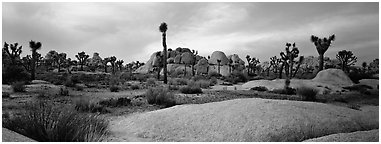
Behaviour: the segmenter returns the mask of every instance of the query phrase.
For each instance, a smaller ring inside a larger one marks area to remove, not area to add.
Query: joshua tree
[[[124,61],[123,60],[120,60],[116,61],[117,68],[118,66],[121,72],[122,70]]]
[[[221,60],[219,59],[217,59],[218,67],[218,72],[220,75],[220,66]]]
[[[58,54],[58,55],[56,59],[56,61],[58,68],[58,72],[60,72],[61,68],[61,66],[65,64],[67,62],[66,57],[67,56],[66,53],[62,53]]]
[[[194,68],[197,63],[197,61],[198,51],[192,50],[192,55],[193,53],[192,57],[193,59],[191,64],[192,72],[193,77],[195,74],[195,69]]]
[[[32,60],[32,59],[31,55],[28,55],[26,56],[21,59],[22,63],[23,67],[24,65],[25,70],[28,70],[26,71],[31,72]]]
[[[164,21],[159,27],[159,29],[162,34],[162,38],[163,42],[162,40],[163,50],[164,48],[163,53],[164,61],[163,59],[164,75],[164,84],[167,84],[167,52],[166,37],[166,32],[168,28],[166,23]]]
[[[280,59],[275,56],[274,56],[270,58],[270,65],[273,69],[273,72],[276,73],[278,72],[279,65],[281,61],[281,59]]]
[[[105,73],[107,73],[107,65],[110,61],[110,57],[106,57],[108,58],[104,58],[102,62],[102,64],[103,64],[105,69]]]
[[[368,67],[367,63],[365,62],[363,62],[362,65],[363,73],[366,73],[366,71]]]
[[[161,68],[162,68],[164,63],[162,62],[163,60],[163,56],[161,52],[162,51],[160,51],[156,53],[156,57],[157,61],[154,65],[154,70],[158,71],[157,72],[157,79],[159,80],[160,78],[160,74]]]
[[[247,54],[246,58],[248,62],[248,72],[249,76],[251,74],[255,74],[256,68],[257,70],[257,66],[260,62],[259,59],[258,59],[254,57],[252,58],[248,55]]]
[[[70,67],[75,64],[74,63],[71,59],[72,58],[68,58],[68,60],[67,58],[63,66],[67,68],[67,71],[70,75],[71,73]]]
[[[38,58],[37,55],[38,57],[37,49],[38,51],[41,47],[43,45],[39,42],[36,42],[32,40],[29,43],[30,49],[31,47],[32,54],[31,69],[31,79],[34,80],[35,78],[36,60],[37,62]]]
[[[79,53],[77,53],[79,54],[74,56],[78,59],[79,63],[80,67],[81,66],[80,70],[81,68],[81,71],[83,71],[83,67],[86,63],[86,62],[89,57],[89,55],[85,55],[87,54],[83,51]]]
[[[295,77],[297,73],[300,68],[300,67],[304,60],[304,56],[300,56],[299,59],[298,63],[297,61],[298,64],[292,76],[293,77]]]
[[[337,55],[336,53],[336,58],[340,61],[340,65],[343,71],[348,72],[349,72],[348,68],[350,67],[348,66],[354,65],[357,61],[357,57],[353,55],[352,51],[341,50],[343,51],[339,51]]]
[[[324,37],[323,39],[320,38],[316,36],[312,35],[311,36],[311,42],[313,42],[319,54],[319,71],[323,70],[324,60],[324,54],[328,49],[331,45],[332,41],[336,40],[335,39],[335,35],[334,34],[330,36],[329,37],[329,38]]]
[[[232,73],[232,70],[233,60],[231,59],[230,58],[228,63],[229,69],[229,73]]]
[[[10,45],[5,42],[3,49],[3,53],[5,53],[7,57],[9,57],[11,61],[11,65],[16,65],[18,64],[20,59],[20,55],[22,52],[22,46],[19,46],[18,48],[18,43],[10,44]],[[11,51],[8,50],[10,49]]]
[[[286,43],[286,47],[285,49],[286,53],[282,52],[280,54],[282,62],[282,65],[280,69],[280,79],[282,76],[282,72],[283,68],[284,68],[286,76],[287,79],[292,78],[293,74],[293,66],[295,62],[295,60],[294,59],[298,57],[299,52],[298,48],[297,48],[295,43],[292,44],[293,47],[290,51],[291,43]],[[299,59],[300,63],[304,58],[305,57]]]
[[[250,67],[251,69],[250,63],[251,59],[249,55],[248,56],[247,54],[246,59],[248,63],[247,69],[247,73],[250,75]]]
[[[111,56],[113,57],[110,57],[110,61],[112,68],[112,72],[114,75],[115,71],[115,63],[117,58],[115,56]]]

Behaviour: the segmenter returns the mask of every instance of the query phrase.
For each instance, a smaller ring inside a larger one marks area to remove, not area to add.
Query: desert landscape
[[[2,63],[2,142],[9,142],[379,142],[379,59],[378,54],[374,57],[357,52],[369,53],[362,47],[349,47],[342,49],[342,45],[356,45],[342,39],[352,36],[339,33],[334,29],[330,31],[310,33],[296,42],[288,42],[288,37],[280,43],[267,43],[280,46],[264,59],[255,52],[267,50],[265,48],[250,49],[241,54],[240,50],[218,49],[207,49],[200,47],[186,47],[179,43],[175,45],[173,41],[180,41],[170,30],[181,31],[177,23],[159,22],[153,26],[155,36],[154,51],[148,48],[148,54],[138,53],[139,61],[135,59],[128,63],[126,57],[130,58],[129,52],[133,53],[134,49],[124,48],[122,57],[118,48],[108,47],[104,50],[82,48],[66,49],[52,48],[53,41],[43,39],[14,42],[3,38]],[[16,4],[12,3],[3,4],[3,20],[4,38],[14,31],[8,22],[15,20],[7,17],[23,6],[34,7],[31,3]],[[337,3],[336,6],[358,6],[362,8],[354,12],[363,14],[363,9],[374,9],[371,3]],[[242,8],[250,3],[235,4],[229,3],[205,3],[212,6],[223,4],[235,6]],[[321,5],[299,3],[295,5],[320,9]],[[172,11],[176,7],[189,8],[183,3],[170,3]],[[129,5],[148,7],[146,4],[117,3],[122,7]],[[116,6],[116,3],[99,4],[102,8]],[[89,3],[78,3],[80,7],[85,6],[93,10]],[[95,40],[90,43],[99,43],[101,48],[103,40]],[[18,17],[26,13],[11,15]],[[373,47],[372,51],[378,51],[378,47]],[[263,7],[276,7],[264,5]],[[54,5],[66,5],[60,3]]]

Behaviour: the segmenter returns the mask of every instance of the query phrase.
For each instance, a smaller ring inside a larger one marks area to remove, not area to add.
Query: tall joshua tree
[[[7,57],[9,57],[11,61],[11,64],[14,65],[18,64],[18,63],[20,59],[20,55],[22,52],[22,46],[19,46],[18,48],[18,43],[10,44],[9,46],[9,44],[5,42],[4,45],[3,49],[3,53],[5,53]],[[10,50],[12,51],[9,51]]]
[[[123,60],[119,60],[115,62],[117,63],[116,64],[120,71],[122,71],[124,61]]]
[[[294,59],[298,57],[299,52],[298,48],[297,48],[295,43],[292,44],[292,48],[290,51],[291,43],[286,43],[286,49],[285,47],[286,54],[285,52],[281,52],[280,54],[282,62],[282,65],[280,69],[280,73],[279,77],[281,78],[282,77],[282,73],[283,69],[285,70],[286,78],[288,79],[292,77],[293,75],[293,66],[295,62],[295,60]],[[300,58],[300,61],[304,60],[302,59],[304,58]]]
[[[82,72],[83,70],[83,65],[87,64],[86,63],[86,61],[89,57],[89,55],[85,55],[87,54],[83,51],[79,53],[77,53],[79,54],[74,56],[78,59],[78,60],[81,67],[82,68],[80,68]]]
[[[163,50],[163,54],[164,60],[163,60],[164,76],[164,84],[167,84],[167,52],[166,37],[166,32],[168,28],[166,23],[164,21],[159,27],[159,29],[162,34],[162,40]]]
[[[353,55],[352,51],[351,51],[341,50],[343,51],[339,51],[337,55],[336,56],[336,57],[340,62],[341,67],[343,71],[348,72],[349,66],[354,65],[357,61],[357,57]]]
[[[107,73],[107,65],[110,61],[110,57],[106,57],[108,58],[104,58],[102,62],[102,64],[103,64],[105,69],[105,73]]]
[[[30,49],[31,47],[32,54],[31,69],[31,79],[33,80],[35,79],[35,75],[36,63],[38,59],[38,55],[37,50],[41,49],[42,45],[41,42],[36,42],[32,40],[29,43]]]
[[[335,39],[335,35],[334,34],[330,36],[329,37],[329,38],[324,37],[323,39],[320,38],[316,36],[312,35],[311,36],[311,42],[313,42],[319,54],[319,71],[323,70],[324,60],[324,54],[328,49],[331,45],[332,41],[336,40]]]
[[[112,73],[115,74],[115,66],[117,58],[115,56],[111,56],[113,57],[110,57],[110,61],[112,68]]]

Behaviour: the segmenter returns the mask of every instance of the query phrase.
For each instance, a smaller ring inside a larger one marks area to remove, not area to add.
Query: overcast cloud
[[[267,61],[270,57],[275,55],[279,56],[279,52],[284,50],[285,42],[296,42],[302,55],[307,56],[312,55],[317,57],[317,52],[314,46],[309,40],[311,34],[321,37],[326,37],[332,34],[336,34],[337,38],[332,47],[327,51],[326,56],[333,58],[337,52],[344,49],[353,51],[358,58],[358,64],[364,61],[368,62],[379,57],[379,12],[378,3],[3,3],[2,18],[2,40],[9,43],[18,42],[24,46],[24,54],[29,54],[28,41],[33,40],[42,42],[43,46],[40,52],[44,55],[50,50],[67,53],[72,59],[79,51],[84,51],[92,56],[93,52],[98,52],[102,58],[110,56],[114,56],[127,62],[138,60],[143,62],[147,61],[153,52],[162,50],[161,41],[161,34],[158,29],[161,22],[168,23],[167,42],[169,48],[186,47],[199,51],[199,55],[206,56],[217,50],[223,51],[228,55],[235,53],[244,59],[247,54],[258,58],[262,61]]]

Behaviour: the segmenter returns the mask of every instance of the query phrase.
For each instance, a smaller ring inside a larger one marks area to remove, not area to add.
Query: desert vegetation
[[[355,67],[357,58],[353,52],[348,50],[338,51],[336,58],[339,63],[335,63],[323,56],[336,38],[334,34],[325,39],[312,35],[310,39],[318,52],[318,58],[300,55],[302,48],[298,48],[295,43],[286,43],[284,48],[279,48],[280,52],[266,60],[260,60],[253,55],[246,55],[246,62],[234,54],[226,56],[224,52],[216,51],[206,57],[199,55],[197,50],[179,47],[175,49],[167,48],[167,31],[169,26],[164,21],[159,27],[161,34],[163,51],[154,52],[146,63],[136,61],[128,63],[112,55],[101,58],[99,53],[94,53],[92,57],[84,51],[77,52],[73,61],[65,52],[58,52],[52,49],[43,57],[39,50],[44,49],[43,42],[30,41],[29,46],[32,53],[21,58],[22,48],[18,43],[10,44],[4,41],[3,52],[3,91],[2,95],[3,103],[3,127],[26,136],[34,140],[44,142],[52,142],[109,141],[110,134],[109,122],[116,118],[173,107],[178,108],[184,105],[208,104],[237,99],[247,99],[282,100],[315,103],[320,106],[327,105],[360,111],[362,107],[371,106],[378,106],[378,58],[369,63],[363,62],[361,68]],[[337,86],[322,78],[327,71],[332,69],[336,71],[340,69],[344,74],[336,77],[343,79],[347,79],[354,84]],[[302,141],[315,136],[321,136],[324,131],[318,130],[319,134],[308,132],[303,130],[297,131],[307,133],[305,137],[298,135],[283,139],[276,135],[264,140],[284,141]],[[254,81],[262,81],[260,85],[251,86],[246,89],[242,86]],[[377,80],[377,86],[361,83],[362,80]],[[363,129],[359,128],[354,130],[366,130],[374,128],[370,126]],[[273,79],[276,86],[269,84]],[[306,82],[301,84],[297,82]]]

